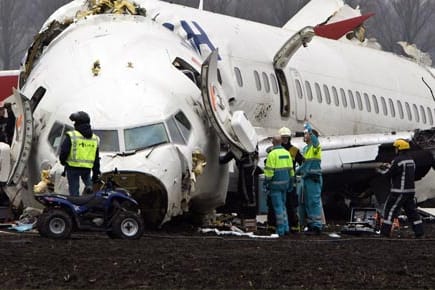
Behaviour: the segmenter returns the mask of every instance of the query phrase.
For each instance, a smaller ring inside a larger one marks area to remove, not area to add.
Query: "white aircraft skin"
[[[325,150],[322,166],[325,173],[343,171],[349,166],[372,162],[366,167],[372,169],[381,144],[391,143],[396,137],[412,138],[414,129],[428,129],[434,125],[435,101],[429,88],[435,89],[435,79],[430,70],[399,56],[343,42],[314,36],[307,46],[299,48],[282,71],[287,81],[289,93],[287,111],[282,115],[280,93],[275,88],[278,68],[274,67],[273,59],[283,44],[297,32],[200,10],[153,0],[138,0],[134,2],[147,10],[147,16],[102,14],[76,19],[45,47],[42,53],[24,73],[20,83],[20,92],[30,100],[40,86],[47,90],[33,112],[34,134],[26,175],[29,184],[38,183],[41,168],[51,165],[57,192],[68,193],[60,175],[64,168],[58,163],[58,148],[62,131],[53,134],[53,129],[62,125],[73,126],[68,118],[71,113],[80,110],[90,113],[92,127],[101,138],[101,172],[108,174],[116,168],[122,175],[120,181],[141,203],[145,219],[150,224],[161,224],[186,211],[207,213],[224,203],[229,183],[229,166],[219,164],[220,141],[204,110],[203,97],[210,88],[209,84],[198,85],[173,65],[175,60],[187,63],[199,78],[201,66],[214,48],[218,48],[219,58],[218,65],[223,87],[211,79],[222,105],[232,112],[243,110],[259,136],[260,155],[265,156],[264,147],[269,145],[266,138],[276,134],[280,127],[286,126],[295,131],[302,131],[304,122],[308,120],[322,136],[321,141]],[[170,141],[143,149],[132,147],[128,140],[140,143],[140,134],[133,140],[123,130],[148,125],[163,123],[166,131],[170,130],[169,121],[180,111],[188,118],[191,128],[183,142],[177,142],[174,133],[163,134],[159,138]],[[62,22],[88,9],[83,0],[77,0],[61,8],[48,19],[41,32],[54,20]],[[202,174],[195,174],[194,152],[199,152],[207,158]],[[22,191],[21,198],[26,205],[35,205],[29,191]],[[103,130],[117,130],[119,143],[114,141],[103,134]],[[187,33],[189,28],[202,37],[187,39]],[[234,67],[241,71],[243,85],[239,86]],[[348,90],[355,96],[355,107],[351,107]],[[259,73],[261,88],[257,88],[254,71]],[[373,94],[378,99],[379,113],[374,109]],[[347,107],[343,106],[341,88],[346,93]],[[316,82],[321,89],[322,102],[316,94]],[[406,102],[410,105],[412,120],[407,117]],[[381,97],[385,98],[387,112],[383,113]],[[312,94],[310,98],[305,82],[310,82]],[[303,144],[301,139],[294,138],[294,142],[301,148]],[[302,84],[299,96],[295,80]],[[398,107],[399,100],[403,107],[403,118]],[[365,100],[365,93],[369,97],[370,111]],[[354,152],[350,146],[363,145]],[[325,94],[325,86],[329,92],[329,102]],[[210,71],[215,66],[210,57]],[[420,116],[417,121],[414,104]],[[393,115],[389,102],[395,106]],[[99,71],[92,71],[99,63]],[[360,107],[357,98],[359,93],[361,98]],[[394,136],[391,131],[402,131]]]

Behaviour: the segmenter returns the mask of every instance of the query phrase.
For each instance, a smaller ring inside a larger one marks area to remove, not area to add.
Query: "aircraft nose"
[[[170,216],[184,212],[180,205],[188,202],[182,200],[182,174],[180,158],[175,146],[171,144],[163,144],[128,155],[102,155],[101,164],[102,180],[106,180],[109,176],[113,176],[114,181],[121,187],[127,189],[139,204],[146,225],[150,227],[155,227],[166,221]],[[118,173],[113,173],[115,168]]]
[[[121,170],[114,174],[110,172],[102,174],[102,180],[107,180],[110,175],[118,186],[124,189],[126,189],[139,204],[139,207],[147,227],[156,227],[164,221],[167,211],[168,198],[167,191],[161,180],[149,174],[141,172],[125,170]]]

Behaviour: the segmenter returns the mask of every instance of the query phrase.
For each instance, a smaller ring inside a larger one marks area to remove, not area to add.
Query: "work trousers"
[[[305,177],[301,179],[302,184],[300,186],[300,197],[299,195],[300,203],[300,218],[301,224],[304,217],[309,230],[315,230],[320,231],[323,229],[322,214],[323,211],[321,198],[322,176],[316,176],[316,178],[309,177]]]
[[[298,205],[298,196],[296,192],[296,187],[293,187],[293,191],[287,192],[286,197],[286,207],[288,218],[288,222],[291,230],[294,231],[298,231],[299,229]],[[267,199],[268,214],[267,217],[268,221],[268,225],[272,226],[276,226],[276,222],[274,208],[273,208],[270,195],[269,195]]]
[[[271,198],[272,206],[274,210],[275,214],[276,224],[276,233],[280,236],[282,236],[288,233],[289,233],[289,227],[287,213],[285,203],[286,205],[286,190],[271,190],[270,194]]]
[[[91,169],[83,168],[68,168],[66,169],[67,181],[68,179],[69,194],[72,196],[78,196],[80,195],[79,191],[80,189],[80,178],[81,178],[86,188],[87,187],[91,187],[92,185],[90,170]]]
[[[384,206],[383,215],[383,222],[381,228],[381,234],[385,236],[391,236],[391,232],[392,226],[394,219],[398,217],[399,211],[403,208],[408,219],[411,224],[416,237],[420,237],[424,234],[424,230],[422,221],[416,209],[415,194],[413,193],[401,193],[391,192],[386,201]]]

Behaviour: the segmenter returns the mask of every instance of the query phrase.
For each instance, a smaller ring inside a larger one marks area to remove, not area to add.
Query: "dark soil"
[[[410,229],[404,226],[390,239],[380,237],[374,234],[361,236],[343,235],[339,238],[330,238],[328,234],[341,228],[331,224],[324,233],[318,236],[308,236],[301,233],[271,240],[199,234],[192,226],[171,224],[159,231],[149,231],[139,240],[131,241],[110,239],[103,234],[93,233],[77,233],[69,240],[53,240],[39,237],[37,233],[22,233],[0,232],[0,289],[21,289],[25,288],[40,289],[141,289],[145,288],[158,289],[276,289],[280,288],[297,289],[435,289],[435,224],[426,223],[426,236],[422,239],[414,239]]]

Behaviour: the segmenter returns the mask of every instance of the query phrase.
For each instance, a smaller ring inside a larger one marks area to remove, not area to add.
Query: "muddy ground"
[[[280,289],[333,289],[435,289],[435,223],[425,223],[426,235],[423,239],[414,239],[411,231],[404,223],[391,240],[370,234],[358,236],[341,234],[341,238],[332,238],[327,235],[342,228],[332,223],[321,236],[310,236],[299,233],[282,238],[269,240],[199,233],[193,226],[182,224],[171,224],[158,231],[147,231],[140,240],[131,241],[110,239],[103,234],[89,233],[75,233],[70,240],[53,240],[42,238],[35,232],[15,233],[2,230],[0,234],[0,289],[147,289]]]

